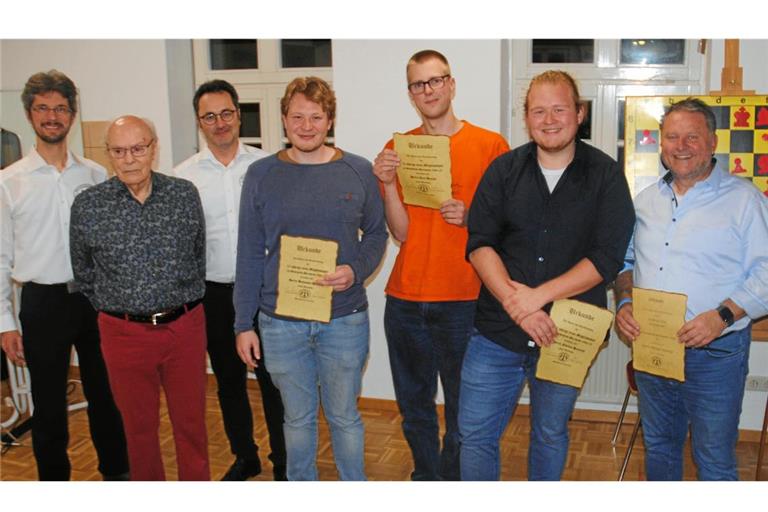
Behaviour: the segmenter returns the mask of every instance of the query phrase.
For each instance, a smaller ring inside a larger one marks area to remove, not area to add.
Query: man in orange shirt
[[[510,149],[501,135],[478,127],[456,117],[452,107],[456,84],[445,56],[435,50],[422,50],[409,59],[406,69],[409,96],[423,123],[408,134],[450,136],[452,199],[445,201],[439,210],[405,204],[396,172],[399,160],[391,139],[374,161],[374,174],[378,177],[384,199],[387,224],[393,237],[400,243],[400,250],[386,288],[387,298],[384,323],[396,397],[403,420],[402,426],[414,459],[413,480],[460,480],[459,437],[457,425],[458,397],[463,356],[472,330],[480,282],[474,270],[464,257],[467,240],[466,217],[474,193],[485,170],[496,157]],[[446,430],[441,451],[435,401],[438,374],[444,391]]]

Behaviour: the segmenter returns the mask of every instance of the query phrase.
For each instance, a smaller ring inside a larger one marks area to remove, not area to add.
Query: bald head
[[[125,131],[134,131],[141,132],[143,137],[148,141],[156,139],[156,132],[153,124],[150,120],[132,115],[125,115],[117,118],[109,125],[106,135],[106,141],[108,146],[113,146],[112,138],[115,133],[121,134]]]
[[[119,180],[123,182],[134,194],[138,198],[140,193],[148,193],[151,182],[151,169],[155,156],[157,145],[154,127],[150,121],[131,115],[126,115],[115,119],[108,128],[106,137],[108,151],[112,165]]]

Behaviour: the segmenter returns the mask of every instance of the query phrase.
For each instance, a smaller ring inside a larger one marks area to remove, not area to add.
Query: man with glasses
[[[116,402],[124,420],[132,480],[165,480],[165,475],[158,436],[160,392],[163,388],[173,431],[180,480],[206,480],[210,479],[205,418],[206,385],[205,322],[202,300],[205,289],[205,222],[199,194],[191,182],[151,171],[158,144],[154,128],[149,122],[134,116],[123,116],[113,122],[107,130],[107,150],[116,176],[80,194],[73,203],[70,233],[70,248],[76,284],[99,312],[98,323],[102,338],[102,348]]]
[[[207,255],[206,288],[204,299],[208,345],[207,349],[218,386],[218,395],[225,431],[236,459],[221,480],[242,481],[261,473],[261,464],[253,437],[253,417],[247,391],[247,369],[235,350],[233,292],[240,197],[243,179],[250,164],[267,155],[264,151],[242,143],[239,139],[241,121],[237,90],[225,80],[212,80],[201,85],[194,94],[193,103],[199,128],[208,146],[182,163],[173,170],[174,175],[190,180],[196,185],[200,194],[205,215]],[[255,369],[261,392],[265,418],[269,432],[274,480],[286,480],[286,459],[283,429],[283,408],[280,394],[262,364]]]
[[[422,50],[409,59],[406,69],[409,97],[422,119],[422,125],[407,133],[422,135],[441,135],[450,137],[451,172],[453,197],[442,204],[439,210],[405,204],[396,171],[400,162],[391,139],[374,161],[374,172],[379,180],[384,199],[386,218],[391,234],[401,245],[386,291],[387,296],[384,323],[397,402],[403,419],[403,430],[412,452],[414,463],[413,480],[456,480],[460,478],[457,414],[460,377],[463,357],[471,332],[480,282],[471,266],[463,259],[467,239],[466,216],[476,188],[486,168],[495,158],[510,149],[501,135],[478,127],[456,117],[452,108],[456,87],[447,59],[435,50]],[[441,452],[435,400],[438,374],[442,383],[445,399],[445,419],[446,429]]]
[[[13,363],[28,366],[31,378],[34,413],[32,421],[32,444],[40,480],[70,480],[71,468],[67,452],[68,438],[67,381],[73,344],[78,354],[80,377],[87,402],[90,432],[99,460],[98,468],[106,480],[127,479],[128,461],[122,422],[113,399],[100,347],[95,312],[85,297],[71,287],[73,276],[69,253],[70,206],[77,194],[107,179],[105,170],[94,162],[75,155],[68,150],[66,138],[75,120],[77,109],[77,91],[73,82],[61,72],[52,70],[35,74],[29,78],[21,96],[27,117],[36,135],[36,142],[29,154],[0,173],[0,329],[3,349]],[[22,330],[17,325],[13,305],[13,282],[22,284],[19,318]]]

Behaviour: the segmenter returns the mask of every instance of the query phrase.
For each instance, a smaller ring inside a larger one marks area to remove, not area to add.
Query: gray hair
[[[671,113],[678,112],[699,113],[703,115],[705,119],[709,133],[714,135],[716,132],[716,118],[710,106],[708,105],[698,98],[688,97],[686,99],[673,104],[666,108],[664,114],[661,119],[660,126],[663,131],[663,126],[666,119]]]

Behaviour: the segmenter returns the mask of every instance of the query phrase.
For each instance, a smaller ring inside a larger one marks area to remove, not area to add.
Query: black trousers
[[[99,459],[98,469],[104,475],[112,476],[128,473],[128,460],[122,419],[113,399],[101,351],[95,311],[85,296],[79,293],[70,294],[65,285],[42,285],[27,283],[22,287],[20,314],[24,352],[30,374],[32,398],[34,407],[32,422],[32,443],[40,480],[70,480],[71,467],[67,453],[68,437],[67,384],[72,345],[77,351],[83,392],[88,403],[87,411],[91,437]]]
[[[241,458],[250,459],[257,457],[258,448],[253,439],[253,418],[247,391],[247,368],[237,354],[235,341],[234,328],[233,286],[229,284],[214,283],[207,281],[204,302],[208,343],[207,348],[212,368],[218,384],[218,395],[225,429],[230,445],[232,453]],[[261,392],[265,418],[269,434],[271,453],[269,457],[274,466],[285,466],[286,462],[285,440],[283,430],[283,404],[278,390],[264,367],[263,360],[255,371]]]

